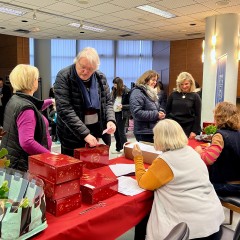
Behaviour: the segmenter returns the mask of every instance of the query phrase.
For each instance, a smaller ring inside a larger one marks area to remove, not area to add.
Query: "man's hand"
[[[110,120],[107,124],[107,132],[105,133],[109,134],[113,134],[116,130],[116,125],[111,121]]]
[[[85,142],[87,142],[88,143],[90,147],[94,147],[98,145],[99,144],[98,141],[93,135],[89,134],[84,138]]]
[[[134,157],[138,156],[142,156],[142,152],[138,144],[135,144],[133,148],[132,153]]]

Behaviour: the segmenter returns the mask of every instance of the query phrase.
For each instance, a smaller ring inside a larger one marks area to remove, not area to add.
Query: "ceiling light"
[[[151,13],[161,16],[165,18],[173,18],[177,16],[175,15],[170,13],[156,8],[149,5],[144,5],[136,7],[137,8]]]
[[[69,23],[71,24],[67,24],[72,27],[80,28],[80,25],[82,29],[88,30],[96,32],[103,32],[107,30],[105,30],[100,28],[84,25],[79,24],[81,23]]]
[[[19,10],[15,10],[10,8],[4,7],[0,7],[0,12],[12,15],[21,16],[25,14],[26,14],[26,12]]]
[[[83,4],[88,4],[89,3],[88,0],[76,0],[78,3]]]
[[[216,5],[220,6],[224,6],[229,4],[230,2],[230,0],[219,0],[221,1],[218,1],[217,0]]]
[[[34,10],[33,17],[34,20],[37,20],[36,11],[37,10]]]

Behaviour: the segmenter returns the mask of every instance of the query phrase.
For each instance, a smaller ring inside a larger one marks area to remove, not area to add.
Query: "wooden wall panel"
[[[6,35],[0,34],[0,50],[1,54],[0,63],[0,76],[4,78],[5,79],[10,73],[13,68],[18,64],[22,63],[29,64],[30,60],[29,51],[29,40],[30,39],[21,37]]]
[[[203,65],[201,61],[202,47],[202,42],[203,38],[199,38],[201,39],[180,40],[176,41],[171,41],[170,48],[170,74],[169,89],[169,93],[171,93],[172,89],[176,87],[176,79],[179,74],[184,71],[191,73],[196,81],[200,84],[200,87],[202,85],[203,67]]]

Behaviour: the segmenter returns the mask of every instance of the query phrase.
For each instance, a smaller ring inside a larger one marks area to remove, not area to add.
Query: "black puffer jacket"
[[[132,89],[130,97],[130,110],[132,114],[134,121],[134,134],[153,134],[153,128],[155,125],[159,120],[159,111],[161,111],[166,112],[159,105],[158,100],[155,101],[149,97],[147,93],[145,88],[141,86],[136,86],[136,87]]]
[[[79,141],[83,141],[84,139],[90,132],[84,123],[84,98],[80,88],[76,80],[74,68],[75,68],[75,64],[74,64],[63,69],[57,74],[56,81],[54,85],[54,90],[56,103],[57,113],[57,131],[61,144],[65,147],[73,149],[79,147]],[[96,72],[96,77],[98,81],[98,94],[99,92],[101,106],[99,116],[101,128],[100,131],[106,128],[107,121],[113,121],[115,124],[115,117],[113,109],[113,105],[108,84],[105,75],[99,71]]]

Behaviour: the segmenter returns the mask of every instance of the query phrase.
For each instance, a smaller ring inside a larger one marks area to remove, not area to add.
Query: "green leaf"
[[[8,152],[6,148],[2,148],[0,151],[0,158],[2,158],[8,154]]]

